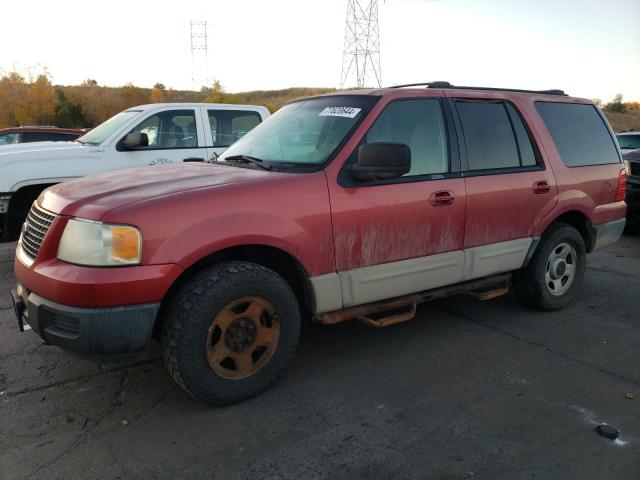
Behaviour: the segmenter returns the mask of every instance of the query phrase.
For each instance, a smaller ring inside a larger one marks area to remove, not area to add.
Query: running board
[[[466,294],[480,300],[486,300],[508,294],[508,282],[512,275],[508,273],[439,288],[369,304],[357,306],[316,315],[313,319],[314,323],[326,325],[331,325],[354,319],[358,320],[368,325],[376,327],[384,327],[410,320],[415,317],[417,305],[436,299],[458,294]]]
[[[501,286],[497,286],[493,289],[469,291],[465,294],[470,297],[480,301],[484,301],[494,299],[508,294],[509,290],[508,286],[508,282],[505,281]]]

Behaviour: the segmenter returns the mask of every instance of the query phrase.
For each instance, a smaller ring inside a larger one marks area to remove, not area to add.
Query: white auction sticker
[[[339,117],[354,118],[358,115],[362,108],[346,107],[340,107],[336,106],[334,107],[327,107],[320,112],[318,116],[332,116]]]

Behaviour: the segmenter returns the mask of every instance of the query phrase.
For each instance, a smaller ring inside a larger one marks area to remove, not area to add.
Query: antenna
[[[208,62],[208,46],[207,21],[190,21],[190,45],[192,65],[192,77],[191,79],[193,87],[198,90],[204,86],[209,87]]]
[[[369,86],[381,87],[380,52],[378,10],[378,0],[348,0],[343,57],[340,87],[343,88],[348,81],[352,82],[355,73],[355,83],[358,88]]]

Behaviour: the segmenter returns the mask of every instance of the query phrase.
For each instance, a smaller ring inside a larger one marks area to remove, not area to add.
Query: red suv
[[[86,133],[86,130],[74,129],[70,129],[47,126],[36,126],[32,127],[19,127],[0,129],[0,145],[49,141],[71,141],[75,140]]]
[[[512,289],[527,305],[546,310],[560,309],[578,294],[585,270],[586,254],[618,240],[625,225],[625,170],[611,130],[601,112],[588,100],[569,97],[560,91],[531,91],[462,87],[436,83],[319,96],[290,103],[211,162],[118,171],[59,184],[46,190],[32,207],[17,248],[15,266],[18,283],[14,298],[19,325],[26,321],[46,342],[89,356],[120,356],[145,349],[152,338],[160,338],[170,375],[190,394],[212,404],[226,404],[254,395],[271,385],[280,375],[296,349],[302,318],[326,325],[353,318],[378,327],[413,318],[416,304],[441,296],[464,292],[486,300]]]

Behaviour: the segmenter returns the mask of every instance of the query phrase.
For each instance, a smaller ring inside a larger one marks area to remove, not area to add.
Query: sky
[[[0,73],[17,70],[27,75],[40,73],[46,67],[54,84],[77,84],[91,77],[101,85],[120,86],[129,83],[148,88],[158,82],[175,89],[193,88],[189,20],[206,20],[208,24],[208,78],[219,80],[228,92],[296,87],[339,87],[340,81],[347,0],[227,0],[156,2],[73,0],[61,2],[31,0],[4,4],[0,37]],[[379,0],[382,85],[443,80],[459,85],[492,86],[532,89],[560,88],[572,95],[608,101],[621,92],[626,100],[640,101],[640,0]]]

